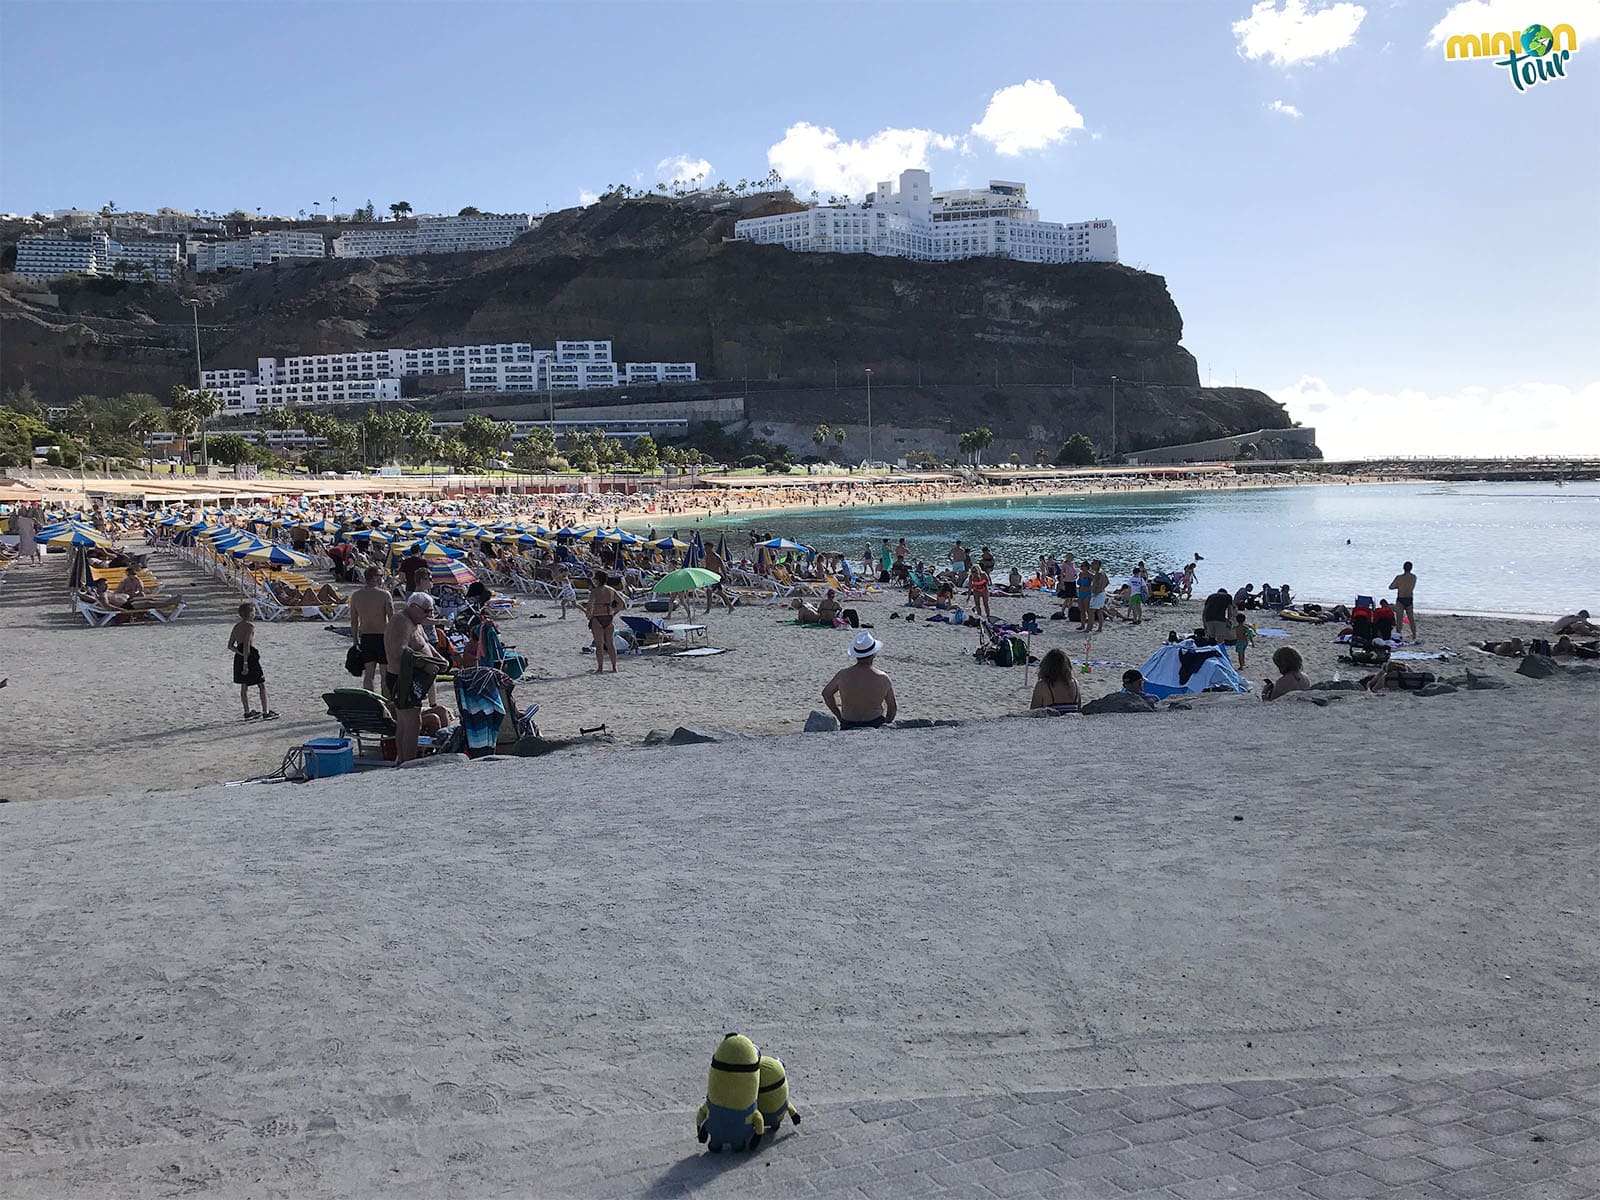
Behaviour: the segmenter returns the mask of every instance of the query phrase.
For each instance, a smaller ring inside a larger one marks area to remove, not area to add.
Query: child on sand
[[[565,567],[559,565],[554,568],[553,575],[553,581],[558,590],[557,599],[560,604],[560,614],[559,619],[565,620],[569,603],[576,607],[577,599],[576,592]]]
[[[1255,635],[1254,630],[1243,615],[1239,614],[1236,618],[1233,635],[1238,668],[1242,670],[1245,665],[1245,652]]]
[[[244,719],[276,719],[280,715],[268,708],[264,676],[254,638],[255,627],[253,621],[254,605],[245,601],[238,608],[240,620],[233,626],[226,647],[234,654],[233,679],[239,686]],[[253,685],[258,688],[261,706],[261,712],[252,711],[249,705],[249,688]]]

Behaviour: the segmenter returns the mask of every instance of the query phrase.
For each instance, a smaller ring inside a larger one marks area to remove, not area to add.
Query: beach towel
[[[667,655],[667,657],[703,657],[723,654],[728,652],[726,648],[703,647],[692,648]]]
[[[467,751],[471,757],[492,752],[498,744],[500,727],[508,712],[503,685],[510,681],[500,672],[488,667],[473,667],[456,675],[456,693],[461,712],[461,724],[465,734]]]
[[[1262,638],[1286,638],[1290,636],[1288,631],[1282,629],[1266,627],[1258,627],[1256,631],[1256,636]]]
[[[1390,656],[1391,661],[1411,661],[1448,659],[1454,652],[1447,648],[1428,652],[1401,650],[1393,652]]]

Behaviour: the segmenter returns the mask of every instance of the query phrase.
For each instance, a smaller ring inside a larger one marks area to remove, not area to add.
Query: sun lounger
[[[160,623],[170,623],[183,613],[187,606],[182,600],[173,600],[159,607],[132,609],[112,608],[90,603],[76,596],[73,599],[74,610],[92,627],[101,627],[115,623],[129,623],[137,619],[148,617]]]
[[[339,722],[339,734],[353,739],[358,754],[364,754],[366,742],[377,741],[380,756],[383,752],[382,742],[397,738],[398,730],[391,702],[380,694],[359,688],[338,688],[322,695],[329,714]],[[422,734],[419,738],[419,753],[431,753],[436,749],[430,737]]]
[[[661,650],[682,649],[682,644],[661,620],[653,617],[635,616],[627,614],[620,614],[620,618],[627,628],[634,636],[636,644],[640,650]]]

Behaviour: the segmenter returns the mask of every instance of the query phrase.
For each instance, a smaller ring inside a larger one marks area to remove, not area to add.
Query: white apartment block
[[[741,220],[735,223],[735,238],[805,252],[860,253],[909,258],[921,261],[948,261],[985,256],[1044,263],[1115,262],[1118,256],[1115,227],[1110,220],[1064,224],[1041,221],[1036,210],[1028,206],[1025,184],[1009,181],[991,181],[988,188],[933,192],[928,171],[910,170],[901,173],[898,189],[886,180],[861,205],[811,206],[798,212]]]
[[[209,273],[226,268],[249,269],[284,260],[326,258],[326,245],[322,235],[303,231],[279,230],[253,234],[246,238],[197,243],[195,247],[195,264],[197,273]]]
[[[696,363],[677,363],[657,362],[635,363],[631,362],[624,365],[624,381],[629,384],[644,383],[678,383],[695,382],[697,378]]]
[[[241,415],[287,406],[314,406],[398,401],[402,392],[399,379],[373,379],[298,383],[248,383],[212,389],[223,402],[222,413],[230,415]]]
[[[86,234],[48,233],[22,236],[18,243],[18,255],[14,273],[22,277],[44,280],[56,279],[71,274],[136,278],[147,277],[158,282],[170,282],[182,271],[182,249],[176,241],[140,240],[114,241],[104,232]]]
[[[414,228],[350,230],[333,239],[334,257],[364,258],[398,255],[445,253],[502,249],[537,226],[542,218],[524,214],[486,214],[475,216],[426,216],[418,218]]]
[[[223,369],[202,371],[201,384],[221,396],[226,412],[245,413],[289,403],[308,405],[354,403],[399,398],[402,378],[461,374],[468,392],[526,392],[614,387],[623,382],[696,382],[697,368],[695,363],[615,363],[610,340],[557,341],[554,349],[535,349],[531,343],[501,343],[464,346],[383,349],[332,354],[257,359],[257,370]]]

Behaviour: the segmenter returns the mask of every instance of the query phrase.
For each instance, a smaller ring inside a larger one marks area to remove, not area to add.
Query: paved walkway
[[[1417,1081],[1393,1076],[1280,1080],[875,1102],[818,1109],[750,1157],[696,1155],[683,1120],[673,1161],[639,1159],[629,1134],[615,1159],[565,1169],[552,1177],[553,1194],[609,1196],[843,1196],[886,1200],[935,1196],[1085,1198],[1129,1197],[1200,1200],[1228,1197],[1309,1197],[1326,1200],[1376,1196],[1430,1198],[1516,1197],[1520,1200],[1570,1200],[1600,1196],[1600,1068],[1530,1074],[1489,1070]]]

